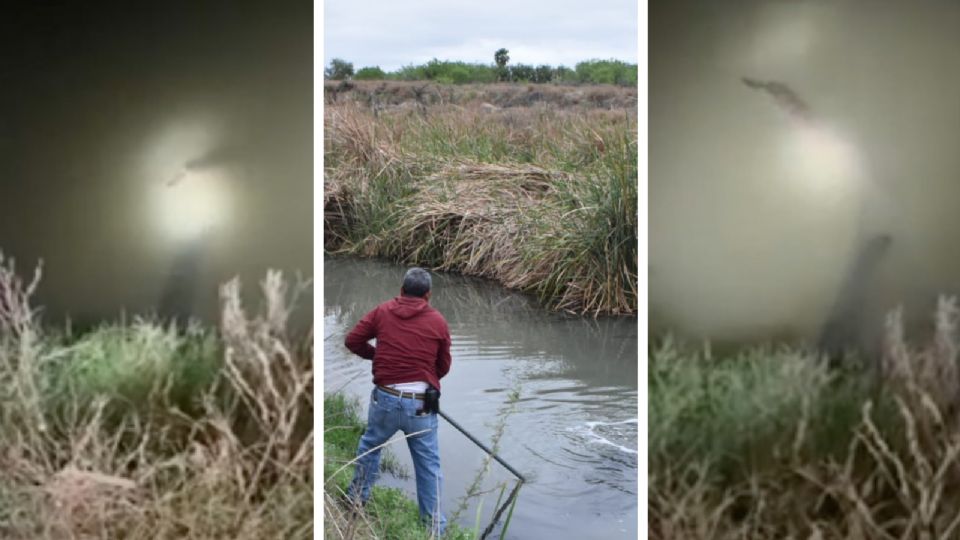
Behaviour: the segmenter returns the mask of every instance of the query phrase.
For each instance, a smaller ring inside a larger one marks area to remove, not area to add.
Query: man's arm
[[[345,339],[345,345],[350,351],[359,356],[369,360],[373,360],[376,348],[367,342],[376,337],[376,326],[375,321],[377,309],[374,309],[364,316],[348,334]]]
[[[441,342],[436,363],[436,372],[438,378],[442,378],[449,372],[452,361],[450,350],[451,344],[451,340],[448,328],[444,325]]]

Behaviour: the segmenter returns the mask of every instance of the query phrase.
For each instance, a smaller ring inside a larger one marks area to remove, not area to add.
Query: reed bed
[[[533,293],[545,304],[553,309],[596,315],[637,313],[637,129],[635,109],[566,108],[547,106],[500,109],[481,106],[433,105],[419,109],[378,109],[353,101],[327,105],[325,112],[324,246],[327,252],[379,257],[496,280],[508,287]]]
[[[118,538],[313,538],[312,336],[300,345],[285,331],[290,302],[300,288],[289,288],[279,273],[270,272],[262,284],[266,307],[261,314],[249,315],[240,303],[238,281],[222,286],[222,322],[217,332],[194,325],[185,331],[148,319],[104,326],[79,336],[43,328],[30,301],[41,276],[25,283],[0,256],[0,537],[13,539]]]
[[[846,371],[829,370],[813,354],[789,349],[755,349],[730,358],[711,358],[709,353],[682,349],[668,340],[651,354],[649,528],[650,538],[719,539],[943,539],[960,537],[960,379],[957,372],[958,310],[954,299],[942,298],[936,311],[934,336],[929,343],[916,345],[906,342],[899,313],[889,315],[882,357]]]

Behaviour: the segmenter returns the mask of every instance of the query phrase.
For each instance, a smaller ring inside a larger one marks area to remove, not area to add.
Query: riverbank
[[[637,126],[635,94],[631,106],[599,107],[589,103],[562,107],[532,96],[524,105],[502,107],[483,101],[470,85],[438,90],[439,100],[426,99],[421,89],[413,101],[403,100],[396,104],[369,99],[336,99],[325,106],[324,251],[382,258],[496,280],[505,286],[535,294],[548,308],[590,315],[632,315],[638,311],[637,298]],[[615,97],[610,101],[630,103],[629,89],[612,87],[601,89]],[[579,92],[583,90],[556,88],[549,92]],[[530,88],[529,96],[543,92]]]
[[[400,540],[417,540],[429,538],[428,530],[420,523],[418,505],[399,489],[374,486],[367,506],[358,511],[348,503],[345,494],[353,475],[353,465],[359,441],[366,426],[359,417],[359,403],[341,394],[324,395],[324,537],[329,538],[361,540],[365,539],[388,538]],[[451,540],[469,540],[476,538],[475,534],[461,529],[458,525],[450,523],[444,538]],[[396,470],[395,462],[390,459],[382,459],[382,468],[387,472]]]
[[[665,340],[649,353],[649,530],[651,538],[815,538],[826,539],[879,538],[954,538],[960,531],[960,381],[957,364],[959,312],[954,301],[942,299],[936,317],[936,335],[930,343],[906,344],[899,318],[890,318],[880,363],[831,369],[807,351],[783,347],[758,347],[720,358],[708,349],[696,349]]]
[[[313,537],[313,396],[312,335],[302,345],[286,332],[289,290],[280,275],[272,272],[263,283],[265,305],[263,313],[249,315],[240,304],[239,282],[233,281],[221,287],[222,325],[216,330],[194,325],[182,331],[149,318],[136,318],[127,323],[106,323],[79,336],[41,326],[30,300],[35,285],[22,281],[0,257],[0,537],[15,539],[56,538],[147,538],[244,539],[279,538],[306,539]]]

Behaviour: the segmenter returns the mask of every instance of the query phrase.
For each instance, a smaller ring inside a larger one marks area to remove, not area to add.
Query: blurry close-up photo
[[[310,2],[264,3],[206,1],[151,4],[24,2],[5,6],[0,22],[0,304],[0,539],[154,538],[308,539],[314,536],[313,453],[313,7]]]
[[[744,1],[727,2],[655,2],[649,9],[648,352],[648,533],[651,538],[730,538],[907,539],[960,537],[958,318],[960,205],[960,155],[953,149],[960,134],[960,32],[960,6],[952,2]]]

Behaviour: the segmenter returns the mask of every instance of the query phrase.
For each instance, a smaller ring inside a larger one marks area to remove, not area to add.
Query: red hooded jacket
[[[346,337],[345,344],[348,349],[362,358],[373,360],[373,381],[377,386],[419,381],[426,381],[436,389],[440,389],[439,379],[447,374],[451,365],[450,345],[451,340],[447,323],[441,314],[429,305],[424,298],[401,296],[381,304],[362,318]],[[375,348],[367,342],[375,337],[377,341]]]

